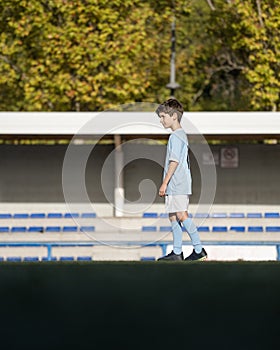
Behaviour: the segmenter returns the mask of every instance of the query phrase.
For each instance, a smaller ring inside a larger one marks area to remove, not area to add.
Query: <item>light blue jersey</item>
[[[169,166],[169,161],[175,161],[179,163],[167,186],[166,193],[168,195],[181,195],[185,194],[188,195],[192,194],[192,181],[189,163],[188,152],[188,140],[185,131],[181,128],[174,131],[170,134],[167,146],[167,150],[165,162],[164,173],[163,177],[165,177]]]

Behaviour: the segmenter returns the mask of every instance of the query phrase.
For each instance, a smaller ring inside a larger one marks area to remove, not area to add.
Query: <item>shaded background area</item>
[[[0,145],[0,202],[64,202],[62,187],[62,169],[64,156],[68,145],[54,145],[50,146],[44,145],[29,146],[25,145]],[[219,162],[216,166],[217,176],[217,190],[214,204],[278,204],[280,196],[280,187],[278,186],[280,169],[280,145],[254,144],[239,143],[239,144],[226,145],[238,148],[239,158],[238,168],[222,168],[220,162],[220,152],[223,145],[210,145],[211,150]],[[109,189],[106,199],[101,186],[101,170],[106,159],[114,149],[114,145],[96,145],[88,160],[86,168],[86,183],[89,196],[92,202],[103,203],[113,201],[114,181],[114,158],[109,162],[108,167],[109,171],[102,174],[102,183]],[[163,175],[161,165],[153,161],[145,159],[136,159],[126,165],[123,170],[125,193],[126,200],[135,202],[139,197],[139,183],[145,179],[151,179],[158,188]],[[191,152],[190,156],[193,181],[193,193],[191,203],[197,203],[200,195],[201,183],[200,171],[198,165],[198,161],[207,173],[208,164],[203,164],[203,159],[196,160]],[[166,149],[164,145],[146,145],[136,144],[131,146],[131,151],[146,156],[153,152],[158,154],[163,163]],[[161,203],[162,199],[156,196],[155,203]],[[88,145],[79,145],[79,147],[87,149]]]
[[[175,343],[185,348],[199,346],[218,349],[266,349],[279,341],[278,323],[280,311],[280,282],[279,278],[280,264],[271,262],[237,263],[151,263],[100,262],[96,263],[72,263],[16,264],[2,263],[0,269],[1,288],[0,293],[1,323],[1,345],[8,349],[28,348],[33,349],[61,349],[62,346],[76,349],[101,347],[148,348],[173,347]]]

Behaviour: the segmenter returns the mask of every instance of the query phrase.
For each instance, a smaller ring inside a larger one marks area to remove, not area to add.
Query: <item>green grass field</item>
[[[267,349],[279,340],[280,293],[280,264],[276,262],[208,262],[199,263],[173,262],[91,262],[0,263],[1,337],[0,344],[2,349],[52,349],[73,348],[78,349],[111,348],[166,348],[178,342],[183,348],[192,349],[200,345],[206,348],[225,349]]]

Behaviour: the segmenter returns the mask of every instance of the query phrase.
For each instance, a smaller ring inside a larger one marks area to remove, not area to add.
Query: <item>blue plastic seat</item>
[[[14,219],[24,219],[29,218],[29,214],[27,213],[15,213],[13,216]]]
[[[96,218],[96,213],[82,213],[81,216],[83,218]]]
[[[263,232],[263,227],[261,226],[249,226],[248,228],[248,232]]]
[[[262,213],[247,213],[247,218],[262,218]]]
[[[155,232],[157,231],[157,227],[155,226],[142,226],[142,232]]]
[[[30,218],[35,218],[33,219],[41,218],[45,218],[46,216],[46,214],[44,213],[31,213],[30,216]]]
[[[21,262],[21,257],[13,256],[9,257],[8,258],[7,256],[6,261],[13,262]]]
[[[7,219],[12,218],[12,215],[8,213],[1,213],[0,215],[0,219]]]
[[[159,231],[162,232],[170,232],[172,228],[170,227],[172,226],[160,226]]]
[[[32,262],[39,261],[39,257],[24,257],[23,260],[24,261]]]
[[[210,232],[210,230],[209,226],[198,226],[197,229],[198,232]]]
[[[45,230],[47,232],[61,232],[61,227],[59,226],[47,226]]]
[[[72,256],[63,256],[59,258],[59,261],[74,261],[74,257]]]
[[[41,232],[41,234],[44,230],[45,229],[41,226],[31,226],[28,228],[28,232]]]
[[[78,231],[78,227],[76,226],[64,226],[62,230],[64,232],[76,232]]]
[[[43,256],[42,261],[57,261],[57,258],[55,257],[51,257],[51,260],[48,259],[48,257],[44,257]]]
[[[243,213],[230,213],[229,217],[232,218],[245,218],[245,214]]]
[[[280,226],[266,226],[266,232],[280,232]]]
[[[11,228],[11,232],[15,233],[18,232],[26,232],[27,231],[27,227],[21,226],[23,227],[13,227]]]
[[[212,231],[215,232],[227,232],[228,230],[226,226],[213,226]]]
[[[78,218],[79,216],[79,214],[77,213],[65,213],[64,216],[64,218]]]
[[[143,213],[143,218],[157,218],[158,217],[158,213],[154,212],[145,212],[147,213]]]
[[[195,213],[194,217],[197,218],[208,218],[209,216],[209,214],[207,213]]]
[[[231,226],[230,229],[231,231],[240,232],[245,232],[245,226]]]
[[[95,226],[81,226],[80,228],[80,232],[94,232],[95,230]]]
[[[77,259],[77,261],[92,261],[92,257],[90,256],[78,256]]]
[[[9,227],[5,226],[1,227],[0,228],[0,233],[3,232],[9,232],[10,228],[9,230]]]
[[[212,213],[211,216],[213,218],[227,218],[227,214],[225,213]]]
[[[267,218],[279,218],[280,216],[278,212],[268,212],[266,213],[265,213],[264,217]]]
[[[168,213],[160,213],[159,216],[161,218],[168,218],[169,217]]]
[[[47,218],[62,218],[63,217],[62,213],[48,213],[47,216]]]
[[[155,261],[155,257],[147,257],[143,256],[143,258],[142,256],[140,260],[143,261]]]

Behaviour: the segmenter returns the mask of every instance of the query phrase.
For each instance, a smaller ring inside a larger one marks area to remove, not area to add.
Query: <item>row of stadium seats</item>
[[[0,213],[0,219],[27,219],[31,218],[38,219],[51,218],[55,219],[62,218],[96,218],[96,213]],[[210,214],[206,213],[196,213],[195,215],[189,214],[190,217],[201,218],[280,218],[280,212],[250,213],[243,213],[214,213]],[[163,213],[150,212],[146,212],[141,216],[144,218],[167,218],[169,214]]]
[[[11,227],[5,226],[0,226],[0,233],[7,233],[12,232],[10,233],[25,232],[76,232],[94,232],[95,230],[95,226],[79,226],[81,227],[75,226],[62,226],[64,227],[56,226],[49,226],[45,227],[41,226],[32,226],[28,227],[24,226],[15,226]]]
[[[30,262],[47,261],[92,261],[92,257],[90,256],[79,256],[76,258],[72,256],[62,256],[58,258],[56,257],[52,257],[51,260],[50,260],[46,257],[40,258],[36,256],[32,257],[24,257],[16,256],[13,256],[9,257],[5,257],[7,258],[1,257],[0,258],[0,263],[1,261],[14,262],[21,262],[23,261]]]
[[[280,218],[280,216],[279,212],[267,212],[263,213],[257,212],[259,213],[215,213],[211,214],[205,213],[197,213],[193,216],[192,214],[189,214],[190,217],[201,218]],[[164,213],[148,212],[144,213],[143,212],[143,218],[167,218],[168,214]]]
[[[9,213],[0,213],[0,219],[26,219],[31,218],[38,219],[51,218],[55,219],[62,218],[90,218],[96,218],[96,213],[80,213],[82,214],[76,213],[13,213],[15,214]]]
[[[50,261],[47,257],[40,258],[35,256],[33,257],[29,257],[11,256],[13,257],[9,257],[3,258],[5,257],[0,257],[0,262],[5,262],[3,261],[10,262],[26,262],[55,261],[61,261],[59,262],[66,261],[92,261],[92,257],[90,256],[79,256],[76,258],[72,256],[62,256],[58,258],[56,257],[51,257]],[[143,261],[156,261],[155,257],[150,257],[146,256],[148,257],[141,257],[140,260]]]
[[[56,226],[49,226],[45,227],[41,226],[28,226],[30,227],[22,226],[15,226],[11,227],[5,226],[0,226],[0,233],[9,233],[32,232],[38,232],[42,233],[44,232],[48,233],[55,232],[95,232],[95,226],[62,226],[64,227]],[[209,226],[198,226],[198,232],[229,232],[227,231],[244,232],[280,232],[280,226],[243,226],[213,226],[212,228]],[[171,226],[159,226],[161,227],[153,226],[142,226],[141,232],[171,232]],[[182,231],[185,231],[184,227]]]
[[[231,231],[240,232],[265,232],[263,231],[270,232],[280,232],[280,226],[247,226],[249,227],[241,226],[229,226],[231,227],[223,226],[214,226],[211,228],[208,226],[201,226],[197,228],[199,233],[200,232],[227,232]],[[159,228],[156,226],[142,226],[142,232],[170,232],[171,230],[171,226],[160,226]],[[183,228],[182,227],[183,231],[187,231]]]

